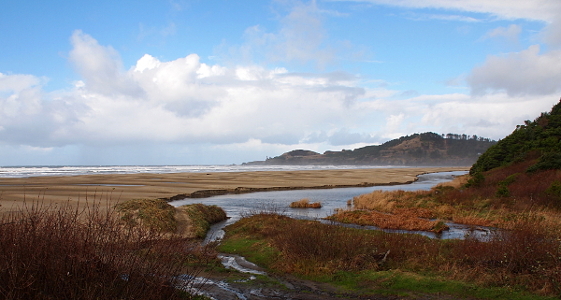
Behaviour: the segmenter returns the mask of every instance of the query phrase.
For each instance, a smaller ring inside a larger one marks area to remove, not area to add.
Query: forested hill
[[[533,121],[526,120],[523,125],[518,125],[514,131],[509,135],[490,148],[482,155],[472,167],[470,171],[471,174],[480,173],[491,170],[498,167],[502,167],[524,162],[529,165],[527,171],[532,172],[543,170],[561,169],[561,99],[560,102],[554,106],[550,112],[545,112]]]
[[[268,158],[264,161],[244,163],[250,165],[353,165],[398,165],[417,166],[426,165],[437,166],[441,165],[452,166],[470,166],[477,160],[480,155],[497,142],[492,140],[475,136],[452,134],[442,135],[430,132],[426,133],[415,134],[388,141],[381,145],[368,146],[352,150],[328,151],[322,154],[307,150],[294,150],[276,157]]]

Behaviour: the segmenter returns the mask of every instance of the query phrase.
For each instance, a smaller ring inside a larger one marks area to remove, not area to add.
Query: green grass
[[[358,273],[352,272],[339,272],[331,276],[322,276],[314,278],[308,278],[323,282],[331,283],[349,290],[366,294],[389,295],[395,295],[414,298],[417,296],[425,294],[434,295],[445,295],[463,298],[492,299],[519,300],[557,299],[557,297],[546,297],[518,291],[509,288],[481,287],[476,285],[450,280],[436,276],[425,276],[414,273],[397,270],[379,271],[374,271],[366,270]]]
[[[270,269],[272,264],[279,256],[279,252],[275,249],[269,246],[262,240],[239,238],[232,238],[223,241],[217,248],[219,252],[237,254],[243,256],[248,260],[266,269]]]
[[[274,273],[288,273],[304,279],[330,284],[360,295],[394,295],[413,298],[428,295],[435,297],[445,295],[458,298],[481,299],[556,299],[554,290],[549,289],[549,297],[540,295],[539,287],[547,281],[539,282],[540,276],[520,269],[511,270],[493,259],[495,251],[514,251],[512,255],[520,252],[512,249],[514,244],[484,243],[473,241],[438,241],[411,235],[379,233],[368,231],[335,228],[328,225],[270,215],[259,215],[246,218],[226,228],[226,236],[218,251],[241,255]],[[310,243],[326,245],[327,241],[355,252],[358,248],[365,249],[349,257],[330,251],[328,246],[324,246],[320,249],[310,248]],[[371,263],[368,255],[377,255],[387,249],[392,250],[387,262],[380,266]],[[525,266],[526,260],[516,260],[517,256],[512,256],[513,263]],[[522,243],[524,240],[514,240],[508,243]],[[500,276],[512,278],[498,280]],[[359,264],[353,263],[360,258]],[[555,285],[553,277],[550,282]],[[369,247],[358,247],[362,244]],[[521,238],[531,238],[525,235]],[[326,257],[324,251],[329,251]],[[525,284],[532,283],[533,287]]]

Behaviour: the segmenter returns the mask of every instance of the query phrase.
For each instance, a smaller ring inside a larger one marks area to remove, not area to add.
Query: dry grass
[[[485,175],[485,179],[480,185],[464,188],[465,183],[471,178],[467,176],[461,176],[449,183],[439,185],[428,191],[378,191],[355,197],[352,201],[351,209],[366,210],[395,215],[392,219],[401,219],[401,221],[391,221],[391,226],[401,223],[406,224],[405,218],[410,214],[405,212],[414,211],[413,216],[425,218],[448,220],[463,224],[478,226],[490,226],[511,229],[521,222],[531,220],[544,227],[561,229],[561,175],[561,171],[551,170],[533,174],[525,173],[526,164],[519,164],[489,172]],[[362,217],[362,222],[371,221],[370,225],[378,226],[389,222],[374,214],[369,218]],[[502,188],[501,194],[497,191]]]
[[[291,203],[289,207],[292,208],[321,208],[322,206],[321,202],[316,202],[312,203],[308,198],[304,198],[302,199]]]
[[[189,281],[179,281],[176,276],[182,274],[196,276],[202,269],[194,265],[216,260],[216,254],[212,249],[202,247],[198,244],[180,237],[166,233],[158,226],[136,226],[130,223],[124,223],[114,211],[101,210],[98,204],[75,208],[65,204],[59,207],[46,207],[39,203],[33,203],[16,213],[4,214],[0,217],[0,288],[0,299],[190,299],[189,295],[175,288],[187,285]]]
[[[426,219],[417,217],[417,215],[405,209],[402,214],[393,214],[383,213],[375,211],[359,210],[348,211],[340,210],[335,214],[327,218],[331,220],[344,223],[349,223],[361,225],[369,225],[378,227],[384,229],[396,229],[418,231],[426,231],[441,232],[448,227],[441,221],[433,221]]]
[[[176,208],[176,219],[183,220],[185,222],[179,222],[178,229],[182,229],[181,233],[188,237],[201,238],[205,237],[212,224],[226,220],[227,218],[226,212],[221,208],[215,205],[210,206],[197,203]]]
[[[241,235],[250,240],[260,240],[264,243],[273,247],[281,255],[270,259],[272,267],[279,271],[308,275],[336,274],[340,271],[383,270],[388,269],[433,274],[453,280],[459,280],[487,287],[519,287],[541,295],[561,295],[561,240],[559,232],[552,231],[533,222],[519,222],[515,228],[502,234],[487,242],[483,242],[473,239],[440,241],[417,235],[388,233],[347,228],[310,221],[298,220],[271,214],[263,214],[245,218],[227,228],[227,239],[233,236]],[[390,251],[386,258],[383,256]]]
[[[151,230],[159,230],[163,232],[176,234],[186,238],[204,238],[211,225],[227,219],[227,215],[223,209],[215,205],[209,206],[198,203],[175,208],[162,199],[136,199],[123,202],[115,206],[122,221],[131,226],[142,226]]]
[[[159,199],[135,199],[116,204],[116,209],[122,220],[130,226],[143,226],[153,230],[158,230],[168,232],[175,232],[177,228],[177,222],[174,216],[176,212],[173,206],[169,205],[166,201]]]
[[[355,209],[364,209],[373,210],[390,213],[394,212],[394,209],[408,207],[415,207],[417,202],[431,193],[428,191],[419,191],[407,192],[402,190],[392,191],[379,191],[379,190],[371,193],[357,196],[353,198],[352,204]]]

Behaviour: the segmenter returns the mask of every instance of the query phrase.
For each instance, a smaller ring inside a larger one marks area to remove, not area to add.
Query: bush
[[[178,289],[192,283],[188,280],[178,280],[178,275],[186,274],[185,278],[194,278],[201,269],[191,266],[195,263],[203,263],[216,260],[216,254],[182,238],[140,226],[125,226],[114,211],[101,211],[97,205],[80,210],[72,208],[68,205],[55,209],[47,209],[37,203],[20,212],[1,215],[0,223],[0,299],[190,299],[192,296]]]
[[[528,168],[527,172],[535,172],[539,170],[561,169],[561,153],[554,152],[550,152],[541,156],[538,162],[534,165],[529,168]]]
[[[482,186],[485,181],[485,179],[484,175],[480,172],[475,172],[477,173],[474,173],[465,185],[466,188],[473,187],[478,187]]]
[[[292,208],[321,208],[322,206],[323,205],[319,202],[317,202],[311,203],[308,198],[303,198],[303,199],[291,203],[289,207]]]

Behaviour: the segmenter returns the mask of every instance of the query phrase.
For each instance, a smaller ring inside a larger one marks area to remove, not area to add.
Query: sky
[[[279,0],[148,0],[142,1],[120,0],[75,1],[1,0],[0,21],[0,165],[188,165],[233,164],[265,159],[295,149],[308,149],[322,153],[379,144],[401,136],[424,132],[468,134],[499,140],[512,132],[517,125],[533,119],[556,104],[561,96],[561,0],[317,0],[313,1]]]

